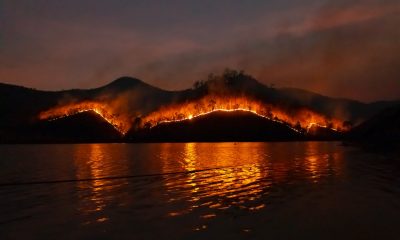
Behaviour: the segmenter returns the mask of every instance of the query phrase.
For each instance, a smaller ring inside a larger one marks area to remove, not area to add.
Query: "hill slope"
[[[164,106],[179,103],[183,103],[204,97],[208,94],[248,96],[258,101],[278,106],[284,110],[287,109],[306,108],[330,117],[344,119],[356,124],[365,120],[378,112],[400,102],[386,102],[364,103],[352,100],[332,98],[307,91],[298,89],[278,89],[265,86],[250,76],[234,71],[227,71],[223,75],[211,77],[206,81],[198,83],[195,88],[178,91],[167,91],[154,87],[134,78],[122,77],[102,87],[87,90],[77,89],[61,91],[42,91],[0,83],[0,139],[6,139],[11,135],[21,134],[18,130],[40,123],[39,114],[54,107],[85,102],[98,102],[105,103],[116,112],[113,115],[127,114],[129,120],[144,116]]]
[[[52,143],[63,142],[103,142],[118,141],[122,139],[122,136],[117,129],[116,129],[100,116],[96,113],[92,111],[87,111],[71,116],[66,117],[53,121],[43,121],[34,123],[34,124],[3,130],[3,134],[0,134],[0,143],[5,142],[25,143],[40,142]]]
[[[153,142],[176,141],[255,141],[280,140],[299,140],[303,139],[303,135],[295,131],[286,125],[262,118],[252,113],[246,112],[238,111],[233,113],[229,112],[216,112],[190,119],[178,122],[163,123],[151,128],[138,131],[132,131],[127,134],[127,139],[131,141],[149,141]]]
[[[398,106],[391,107],[382,111],[363,123],[353,129],[350,133],[350,138],[363,141],[384,142],[400,142],[400,105],[396,105]]]

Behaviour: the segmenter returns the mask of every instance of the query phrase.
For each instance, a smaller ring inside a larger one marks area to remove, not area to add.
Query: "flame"
[[[39,115],[39,119],[52,121],[85,112],[93,111],[101,117],[111,125],[118,131],[122,134],[126,134],[126,132],[130,129],[131,125],[130,120],[126,117],[118,113],[114,112],[112,107],[108,106],[107,104],[96,102],[82,102],[78,103],[72,103],[65,105],[56,107],[40,113]]]
[[[266,104],[256,100],[253,100],[247,97],[231,97],[207,96],[199,100],[172,105],[160,108],[158,111],[155,111],[146,116],[142,120],[142,128],[144,124],[151,128],[160,124],[183,121],[188,120],[209,114],[215,112],[233,112],[238,111],[249,112],[264,118],[287,125],[293,130],[299,132],[302,130],[309,132],[312,128],[316,126],[324,128],[329,128],[335,131],[342,131],[343,122],[337,119],[329,118],[320,114],[304,108],[290,111],[285,111],[278,107],[270,104]]]
[[[208,95],[200,99],[177,104],[171,104],[160,108],[142,117],[138,128],[148,127],[152,128],[160,124],[189,120],[215,112],[232,112],[239,111],[252,113],[260,117],[286,125],[296,132],[308,132],[316,126],[323,128],[329,128],[335,131],[347,130],[343,125],[342,120],[330,118],[305,108],[295,109],[284,108],[254,100],[248,97],[232,97],[212,95]],[[106,103],[90,101],[75,103],[71,103],[55,107],[39,114],[39,119],[52,121],[63,118],[83,112],[92,111],[96,113],[113,126],[117,130],[124,135],[132,128],[133,124],[132,117],[127,113],[121,112]]]

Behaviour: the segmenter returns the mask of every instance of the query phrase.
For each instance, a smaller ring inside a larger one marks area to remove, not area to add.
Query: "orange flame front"
[[[250,112],[264,118],[287,125],[297,132],[303,130],[307,131],[314,126],[329,128],[336,131],[348,130],[343,127],[343,121],[338,119],[330,118],[305,108],[295,109],[286,109],[270,104],[266,104],[256,100],[253,100],[247,97],[224,97],[213,95],[209,95],[200,99],[177,104],[173,104],[162,107],[141,118],[140,128],[145,127],[153,127],[163,123],[184,121],[215,112],[220,111],[230,112],[239,111],[243,111]],[[39,114],[39,119],[44,120],[54,120],[80,113],[88,111],[93,111],[99,115],[121,133],[126,134],[133,124],[132,117],[128,113],[118,112],[111,106],[105,103],[90,101],[75,103],[71,103],[53,108]]]
[[[157,111],[151,113],[142,119],[142,125],[146,124],[151,127],[164,123],[182,121],[187,120],[208,114],[213,112],[222,111],[228,112],[241,111],[251,112],[261,117],[274,121],[287,124],[294,130],[303,129],[307,131],[314,126],[329,128],[336,131],[344,130],[342,121],[337,119],[327,117],[307,109],[284,110],[276,106],[270,104],[266,104],[256,100],[253,100],[247,97],[227,97],[211,96],[209,95],[199,100],[163,107]]]
[[[43,112],[39,113],[39,119],[44,120],[49,120],[53,121],[58,119],[85,112],[92,111],[96,113],[100,116],[117,130],[121,133],[124,134],[130,129],[131,125],[129,118],[124,115],[114,112],[112,107],[111,107],[106,104],[97,102],[85,101],[78,103],[72,103],[65,105],[59,106]]]

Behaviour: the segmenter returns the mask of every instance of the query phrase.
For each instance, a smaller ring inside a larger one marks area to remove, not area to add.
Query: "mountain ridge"
[[[166,90],[149,84],[137,78],[128,76],[122,76],[106,84],[92,88],[74,88],[58,90],[45,90],[18,85],[2,82],[0,82],[0,91],[4,92],[4,90],[23,90],[31,92],[48,93],[60,93],[80,91],[90,91],[111,88],[117,88],[132,87],[136,87],[137,85],[146,86],[166,92],[181,92],[190,91],[194,88],[188,88],[180,90]],[[400,103],[400,99],[388,100],[379,100],[368,102],[363,101],[354,99],[339,97],[330,96],[322,94],[312,91],[304,89],[292,87],[282,87],[280,88],[272,88],[285,92],[293,92],[291,93],[300,92],[306,95],[314,95],[314,97],[320,97],[324,98],[333,99],[337,101],[350,101],[355,103],[372,105],[373,104],[383,104]],[[265,84],[258,82],[261,85],[266,86]]]
[[[135,118],[145,116],[163,107],[173,104],[182,104],[189,101],[194,101],[210,94],[225,96],[248,96],[257,100],[287,109],[306,108],[328,117],[345,119],[353,125],[357,125],[382,110],[400,103],[400,101],[380,101],[369,103],[365,103],[355,100],[329,97],[303,89],[285,88],[274,88],[263,84],[252,77],[241,72],[233,71],[228,71],[220,76],[211,75],[207,80],[196,82],[193,88],[173,91],[169,91],[150,85],[139,79],[125,76],[118,78],[107,84],[96,88],[86,89],[74,89],[55,91],[45,91],[0,82],[0,112],[4,113],[0,117],[0,135],[18,128],[30,126],[42,121],[38,116],[44,111],[59,106],[84,102],[97,102],[106,103],[117,110],[128,112],[132,122],[136,121]]]

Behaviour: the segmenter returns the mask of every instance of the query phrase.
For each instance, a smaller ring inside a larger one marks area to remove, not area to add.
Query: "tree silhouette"
[[[195,81],[193,85],[194,90],[195,89],[199,89],[206,85],[206,81],[202,80],[197,80],[199,81]]]

